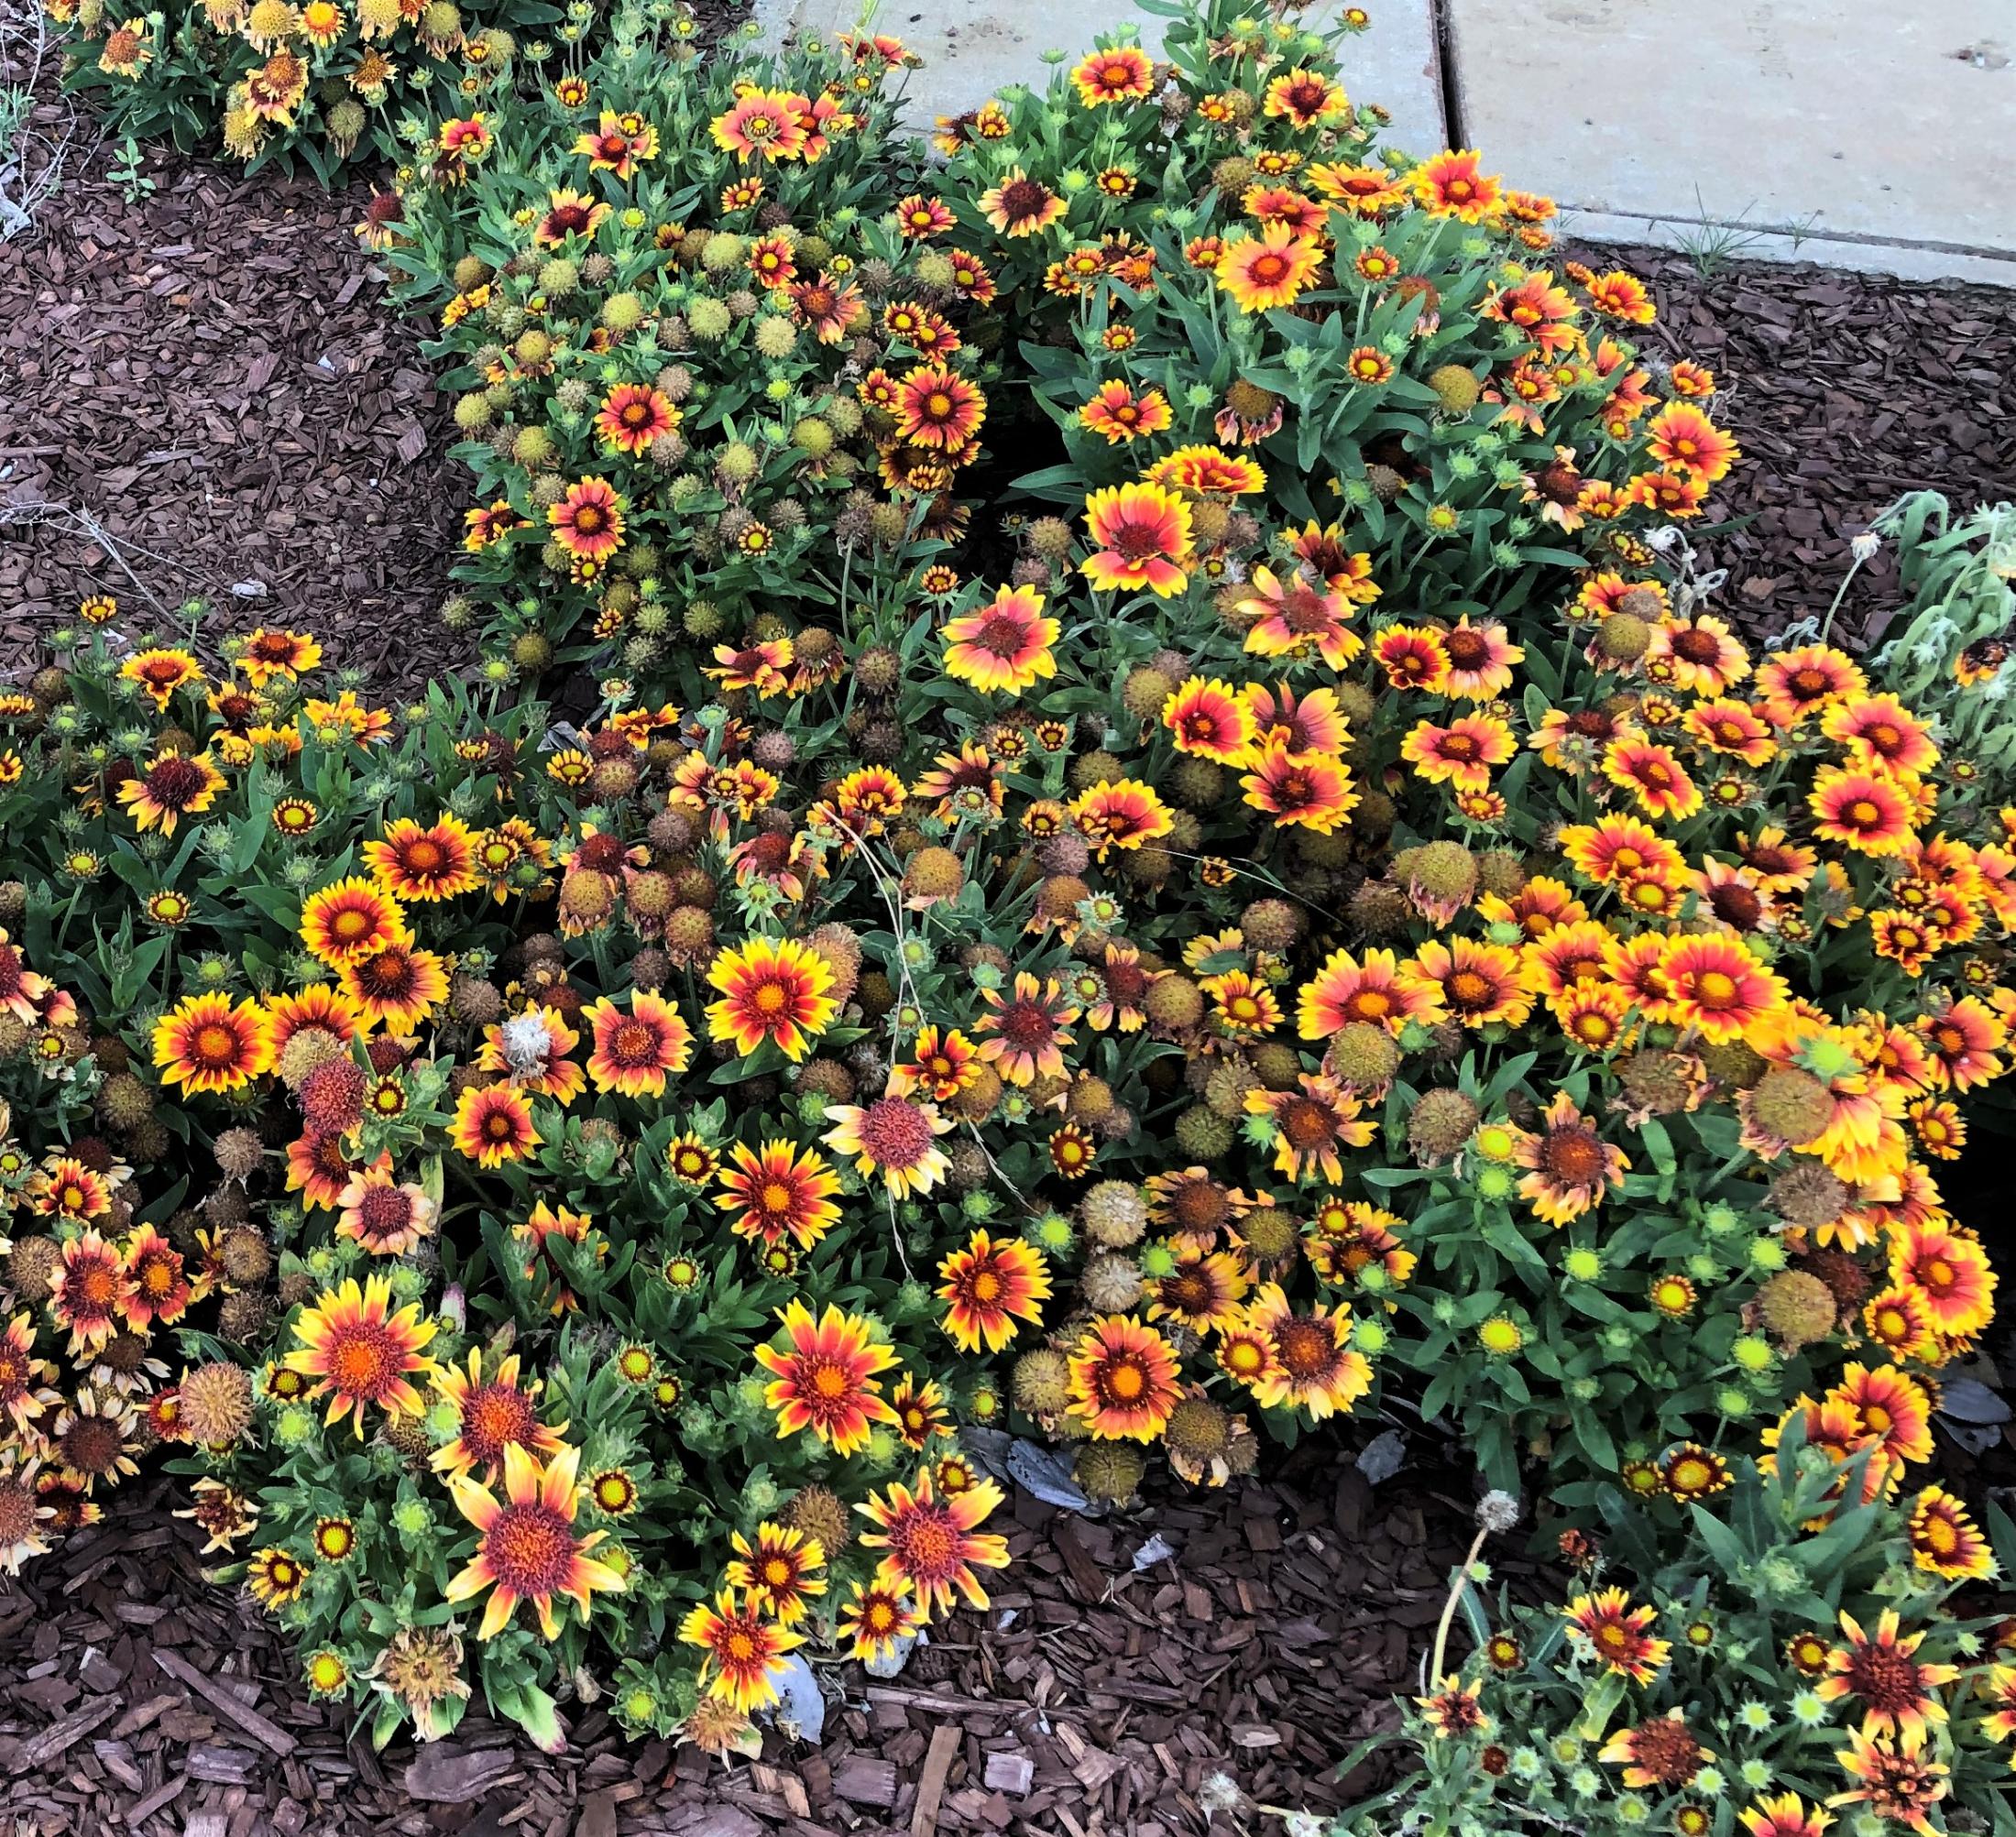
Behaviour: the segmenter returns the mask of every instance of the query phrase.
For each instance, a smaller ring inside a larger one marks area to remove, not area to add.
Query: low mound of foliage
[[[14,1102],[0,1551],[16,1561],[90,1515],[146,1447],[163,1446],[214,1553],[295,1632],[314,1689],[436,1735],[475,1690],[550,1744],[565,1699],[609,1693],[627,1725],[732,1749],[811,1653],[889,1659],[1007,1560],[981,1425],[1057,1441],[1089,1500],[1129,1501],[1153,1461],[1216,1485],[1319,1425],[1381,1411],[1446,1425],[1579,1560],[1616,1567],[1568,1604],[1574,1636],[1507,1634],[1565,1733],[1505,1748],[1489,1651],[1431,1667],[1430,1816],[1457,1829],[1497,1778],[1574,1799],[1621,1755],[1632,1803],[1686,1830],[1726,1831],[1783,1715],[1913,1808],[2005,1816],[1978,1751],[2011,1720],[1963,1701],[2009,1684],[1964,1602],[1995,1561],[1966,1504],[1923,1482],[1941,1379],[1989,1326],[1996,1274],[1937,1184],[2010,1053],[2006,533],[1903,524],[1915,616],[1886,656],[1857,660],[1813,630],[1759,651],[1720,616],[1682,530],[1738,457],[1705,368],[1642,355],[1646,289],[1551,254],[1551,207],[1456,149],[1410,162],[1342,89],[1333,41],[1242,0],[1179,9],[1157,56],[1123,38],[906,147],[893,133],[907,53],[871,35],[697,60],[687,19],[619,12],[602,42],[474,61],[392,129],[403,163],[360,227],[433,324],[476,486],[450,617],[481,644],[477,682],[383,710],[301,631],[158,629],[95,601],[2,717],[0,1040]],[[1879,1594],[1930,1638],[1923,1663],[1865,1657]],[[1748,1629],[1724,1642],[1654,1630],[1681,1612]],[[1749,1742],[1704,1784],[1724,1704]],[[1812,1690],[1788,1627],[1830,1642]]]

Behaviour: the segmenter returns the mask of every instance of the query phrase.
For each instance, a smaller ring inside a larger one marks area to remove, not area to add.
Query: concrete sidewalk
[[[1419,155],[1451,145],[1475,147],[1508,182],[1554,196],[1571,231],[1594,240],[1650,242],[1751,258],[1803,260],[1905,276],[2016,286],[2016,0],[1910,0],[1886,7],[1868,0],[1369,0],[1372,29],[1344,43],[1342,74],[1353,101],[1380,103],[1394,117],[1387,142]],[[926,60],[911,87],[913,126],[971,107],[1010,82],[1043,86],[1057,57],[1083,50],[1097,35],[1133,27],[1153,49],[1163,23],[1123,0],[901,0],[875,11],[876,28],[897,33]],[[842,30],[860,21],[862,0],[754,0],[767,36]],[[1319,0],[1301,16],[1317,27],[1336,19],[1342,0]]]
[[[1520,184],[1548,192],[1574,213],[1573,227],[1590,237],[1693,246],[1720,239],[1744,257],[1800,259],[1927,279],[1953,278],[2016,286],[2016,191],[2010,167],[2016,138],[2016,0],[1439,0],[1452,60],[1454,132]]]

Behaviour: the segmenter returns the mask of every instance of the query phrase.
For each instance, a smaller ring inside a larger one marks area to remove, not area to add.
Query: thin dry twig
[[[37,208],[61,187],[65,168],[76,148],[84,118],[68,95],[60,95],[50,104],[57,116],[53,131],[36,123],[44,75],[55,55],[48,17],[38,5],[7,2],[0,5],[0,242],[17,240],[35,230]]]
[[[70,506],[39,502],[0,507],[0,528],[28,527],[49,522],[81,534],[104,552],[148,605],[164,617],[174,617],[174,609],[159,599],[126,558],[119,545],[91,512]],[[136,552],[167,564],[166,559],[136,548]]]

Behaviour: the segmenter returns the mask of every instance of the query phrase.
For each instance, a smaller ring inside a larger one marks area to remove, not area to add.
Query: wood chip
[[[1027,1795],[1034,1779],[1035,1765],[1028,1755],[1018,1750],[992,1753],[987,1756],[982,1783],[989,1788],[1020,1798]]]
[[[16,1754],[10,1769],[16,1776],[42,1770],[91,1732],[118,1714],[121,1705],[116,1698],[104,1698],[93,1700],[58,1720],[24,1744]]]
[[[834,1771],[833,1790],[838,1797],[850,1803],[888,1810],[895,1805],[900,1782],[896,1767],[889,1761],[860,1755],[851,1755]]]
[[[153,1660],[160,1669],[192,1690],[238,1727],[281,1757],[292,1754],[298,1744],[293,1735],[246,1703],[224,1685],[206,1677],[175,1652],[156,1650]]]
[[[935,1837],[938,1815],[949,1771],[961,1745],[961,1732],[955,1724],[942,1723],[932,1732],[929,1745],[918,1780],[916,1799],[910,1824],[911,1837]]]

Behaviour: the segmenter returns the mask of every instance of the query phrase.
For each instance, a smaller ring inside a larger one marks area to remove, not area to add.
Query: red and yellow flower
[[[1848,1732],[1849,1748],[1835,1753],[1835,1758],[1847,1777],[1859,1784],[1829,1799],[1829,1805],[1866,1803],[1877,1819],[1901,1825],[1926,1837],[1933,1837],[1932,1810],[1945,1797],[1951,1783],[1947,1766],[1925,1755],[1923,1735],[1872,1735],[1862,1729]]]
[[[1063,1049],[1075,1042],[1069,1026],[1081,1011],[1067,1000],[1055,978],[1039,980],[1033,973],[1018,970],[1008,992],[984,987],[979,991],[987,1010],[975,1024],[978,1055],[1011,1084],[1027,1086],[1038,1077],[1056,1077],[1064,1070]]]
[[[1473,626],[1468,614],[1463,614],[1454,627],[1437,633],[1447,668],[1441,692],[1458,698],[1489,702],[1502,695],[1513,683],[1515,665],[1525,660],[1524,649],[1510,642],[1503,624],[1487,619]]]
[[[29,1181],[26,1190],[33,1211],[38,1216],[60,1220],[87,1222],[108,1215],[112,1209],[113,1192],[108,1179],[73,1155],[61,1155],[51,1158]]]
[[[1324,257],[1323,242],[1278,223],[1265,226],[1259,235],[1249,235],[1227,243],[1213,270],[1219,286],[1246,314],[1292,305],[1320,268]]]
[[[63,1241],[60,1266],[52,1284],[48,1304],[55,1326],[69,1333],[69,1350],[72,1359],[103,1347],[122,1328],[131,1291],[123,1257],[93,1228]]]
[[[1093,552],[1080,566],[1095,590],[1146,590],[1164,597],[1183,590],[1193,563],[1191,510],[1182,494],[1152,483],[1135,483],[1096,489],[1086,499],[1085,523]]]
[[[733,105],[710,123],[710,135],[717,146],[744,164],[752,159],[786,160],[803,158],[806,148],[805,130],[797,99],[783,92],[750,85],[741,91]]]
[[[616,1569],[588,1555],[607,1536],[600,1529],[582,1536],[574,1528],[582,1492],[576,1482],[580,1449],[565,1446],[544,1466],[524,1447],[513,1442],[503,1452],[504,1499],[468,1477],[452,1479],[449,1489],[457,1509],[477,1532],[476,1557],[451,1579],[443,1592],[448,1602],[461,1602],[490,1590],[477,1636],[485,1641],[502,1632],[520,1601],[532,1603],[542,1635],[550,1641],[560,1636],[555,1599],[573,1602],[583,1623],[588,1619],[595,1592],[621,1592],[627,1585]]]
[[[949,1253],[939,1264],[937,1296],[947,1304],[944,1329],[963,1352],[999,1352],[1014,1338],[1018,1321],[1040,1326],[1043,1304],[1052,1294],[1047,1264],[1040,1250],[1022,1240],[992,1237],[984,1228],[974,1230],[966,1248]]]
[[[366,1405],[377,1406],[389,1416],[420,1415],[425,1405],[412,1380],[432,1378],[436,1367],[422,1351],[437,1332],[435,1322],[422,1319],[418,1303],[393,1310],[389,1281],[370,1275],[362,1285],[350,1277],[304,1308],[292,1329],[299,1346],[284,1360],[287,1368],[314,1381],[304,1394],[309,1398],[330,1397],[326,1421],[333,1424],[347,1412],[361,1440]]]
[[[1661,1018],[1692,1029],[1712,1044],[1738,1040],[1763,1015],[1786,1003],[1790,991],[1782,978],[1760,963],[1742,940],[1721,935],[1682,935],[1670,940],[1659,961],[1658,973],[1666,996]]]
[[[356,876],[340,880],[309,896],[303,902],[301,934],[305,949],[334,968],[391,944],[411,944],[412,940],[400,902],[382,886]]]
[[[530,1102],[523,1093],[508,1083],[467,1087],[458,1096],[450,1136],[458,1152],[482,1167],[492,1168],[530,1156],[543,1140],[534,1123]]]
[[[1936,1690],[1960,1675],[1956,1666],[1919,1662],[1914,1656],[1925,1635],[1923,1631],[1900,1638],[1900,1616],[1894,1609],[1884,1609],[1872,1636],[1844,1609],[1838,1618],[1845,1643],[1829,1651],[1827,1674],[1813,1687],[1819,1698],[1832,1702],[1854,1696],[1865,1710],[1861,1732],[1867,1737],[1889,1735],[1912,1744],[1924,1740],[1930,1722],[1947,1721],[1947,1711]]]
[[[137,684],[153,701],[157,708],[164,710],[178,689],[201,683],[207,679],[192,653],[173,647],[144,650],[126,659],[120,668],[118,676],[124,681]]]
[[[1297,997],[1299,1036],[1306,1040],[1327,1040],[1354,1022],[1378,1026],[1397,1037],[1410,1020],[1428,1025],[1444,1017],[1439,985],[1415,972],[1411,963],[1404,967],[1394,952],[1374,946],[1364,951],[1362,959],[1345,948],[1331,952],[1316,973],[1303,983]]]
[[[1647,450],[1658,465],[1712,484],[1724,478],[1742,454],[1733,436],[1718,427],[1696,406],[1683,399],[1667,403],[1646,424]]]
[[[1571,825],[1561,830],[1558,842],[1571,863],[1584,879],[1600,885],[1618,885],[1640,879],[1670,880],[1682,874],[1686,862],[1679,850],[1639,817],[1626,815],[1606,817],[1594,825]]]
[[[1238,614],[1252,621],[1245,631],[1244,647],[1251,653],[1265,656],[1319,656],[1334,670],[1345,670],[1364,648],[1363,639],[1347,626],[1354,607],[1342,590],[1297,572],[1282,576],[1265,565],[1255,568],[1248,594],[1235,604]]]
[[[1070,80],[1084,106],[1094,107],[1145,98],[1155,93],[1153,63],[1147,53],[1137,46],[1123,46],[1090,52],[1073,68]]]
[[[1044,595],[1030,586],[1001,587],[990,604],[948,622],[944,629],[946,673],[984,693],[1020,693],[1056,672],[1053,651],[1060,628],[1058,619],[1043,615]]]
[[[1663,672],[1655,679],[1680,690],[1703,696],[1718,697],[1750,672],[1750,656],[1725,621],[1704,613],[1685,619],[1667,618],[1655,626],[1644,659],[1649,672],[1656,666]]]
[[[1244,1303],[1251,1288],[1251,1279],[1239,1259],[1228,1252],[1205,1252],[1191,1248],[1178,1250],[1175,1271],[1152,1280],[1147,1315],[1150,1321],[1169,1318],[1200,1335],[1222,1331],[1245,1319]]]
[[[979,210],[994,229],[1009,238],[1025,237],[1046,230],[1067,213],[1067,201],[1017,166],[1006,172],[996,184],[987,189],[979,201]]]
[[[565,487],[559,500],[549,507],[546,517],[554,540],[573,557],[590,562],[604,562],[622,547],[626,528],[626,502],[607,479],[592,476],[580,478]]]
[[[950,1163],[935,1139],[955,1126],[931,1104],[898,1095],[887,1095],[864,1106],[829,1105],[826,1118],[836,1125],[821,1139],[841,1154],[854,1156],[857,1170],[865,1176],[878,1175],[898,1201],[928,1192],[950,1172]]]
[[[726,1702],[743,1716],[777,1700],[775,1678],[789,1669],[788,1653],[804,1643],[804,1635],[769,1616],[751,1594],[738,1599],[732,1588],[723,1588],[711,1605],[703,1602],[690,1610],[680,1625],[681,1641],[705,1652],[699,1673],[711,1699]]]
[[[1701,793],[1676,754],[1669,748],[1632,734],[1614,739],[1605,750],[1602,764],[1603,774],[1610,782],[1631,793],[1647,816],[1676,820],[1687,818],[1701,809],[1704,800]]]
[[[883,1550],[875,1579],[886,1588],[905,1584],[914,1591],[920,1615],[953,1609],[956,1595],[976,1608],[986,1608],[989,1600],[975,1569],[1005,1568],[1009,1558],[1006,1539],[977,1529],[1002,1502],[1002,1491],[992,1480],[981,1478],[954,1494],[937,1493],[929,1468],[919,1471],[914,1489],[893,1482],[858,1508],[877,1527],[859,1539],[865,1547]]]
[[[1094,1438],[1152,1441],[1161,1433],[1182,1394],[1178,1363],[1174,1347],[1156,1329],[1131,1317],[1101,1316],[1090,1322],[1068,1354],[1069,1396],[1067,1413],[1083,1420]]]
[[[1258,729],[1251,705],[1230,684],[1221,680],[1190,677],[1171,693],[1161,712],[1161,722],[1170,731],[1176,749],[1229,765],[1243,765]]]
[[[1326,836],[1347,819],[1362,800],[1347,766],[1324,753],[1297,751],[1285,740],[1271,738],[1255,747],[1250,760],[1253,769],[1240,777],[1244,803],[1273,816],[1276,827],[1298,826]]]
[[[1995,1573],[1997,1565],[1990,1547],[1961,1499],[1935,1484],[1923,1489],[1913,1501],[1908,1521],[1907,1538],[1915,1568],[1950,1580],[1986,1579]]]
[[[1822,1837],[1834,1820],[1816,1804],[1809,1809],[1797,1792],[1787,1792],[1758,1799],[1738,1814],[1746,1837]]]
[[[180,1086],[185,1093],[225,1092],[238,1088],[272,1066],[268,1017],[256,1001],[236,1001],[220,990],[185,997],[155,1024],[152,1036],[153,1060],[166,1082]]]
[[[1247,1114],[1268,1119],[1274,1130],[1275,1168],[1290,1179],[1300,1180],[1319,1174],[1333,1186],[1343,1180],[1342,1148],[1368,1146],[1376,1133],[1376,1124],[1363,1117],[1359,1098],[1325,1074],[1301,1073],[1296,1085],[1277,1091],[1258,1088],[1244,1099]]]
[[[515,1088],[529,1095],[548,1097],[564,1105],[569,1103],[587,1087],[584,1069],[569,1056],[581,1037],[555,1008],[542,1004],[526,1007],[506,1022],[487,1027],[483,1046],[475,1062],[477,1070],[505,1076]]]
[[[838,1640],[847,1643],[849,1658],[860,1663],[879,1662],[892,1657],[904,1641],[914,1635],[922,1623],[913,1602],[910,1584],[900,1578],[885,1580],[879,1577],[852,1584],[851,1599],[841,1606],[837,1630]]]
[[[1984,1329],[1993,1318],[1993,1295],[1999,1280],[1981,1244],[1963,1229],[1939,1219],[1929,1219],[1894,1233],[1890,1243],[1890,1272],[1891,1282],[1911,1291],[1922,1304],[1935,1331],[1948,1339],[1963,1339]]]
[[[49,1384],[58,1374],[57,1365],[36,1355],[34,1318],[24,1309],[0,1329],[0,1410],[18,1436],[26,1437],[36,1420],[61,1402],[60,1396]],[[115,1291],[115,1283],[107,1283],[108,1289]]]
[[[1465,224],[1478,224],[1497,211],[1502,198],[1502,183],[1497,176],[1482,174],[1480,155],[1472,149],[1441,151],[1414,168],[1409,175],[1418,202],[1433,215],[1450,217]]]
[[[1458,791],[1482,792],[1490,787],[1492,771],[1515,757],[1518,746],[1509,725],[1493,715],[1459,716],[1445,726],[1423,718],[1402,738],[1401,756],[1422,780],[1431,783],[1450,783]]]
[[[594,423],[598,439],[612,450],[634,456],[649,452],[654,443],[678,431],[682,421],[681,412],[661,390],[649,385],[619,384],[611,388],[598,409]],[[607,211],[607,204],[596,207]]]
[[[140,832],[158,827],[163,836],[172,836],[183,817],[198,815],[209,809],[226,782],[207,753],[187,756],[169,749],[117,787],[116,800],[128,810]]]
[[[814,1039],[827,1029],[838,1007],[829,992],[836,983],[831,967],[816,952],[793,939],[755,936],[742,946],[722,948],[710,967],[707,980],[721,997],[707,1008],[712,1039],[730,1043],[745,1056],[770,1040],[794,1064],[807,1054]]]
[[[816,1322],[803,1300],[795,1297],[779,1314],[787,1344],[782,1349],[767,1344],[756,1348],[756,1361],[773,1376],[764,1394],[766,1405],[778,1412],[777,1433],[783,1437],[805,1429],[842,1457],[866,1447],[873,1425],[897,1420],[873,1375],[897,1362],[892,1347],[873,1341],[870,1322],[830,1304]]]
[[[565,1423],[549,1426],[540,1420],[537,1403],[538,1383],[520,1383],[520,1356],[515,1351],[504,1355],[486,1375],[483,1348],[470,1348],[466,1366],[449,1362],[433,1372],[433,1387],[453,1412],[457,1433],[431,1456],[431,1465],[451,1482],[477,1473],[487,1485],[495,1482],[509,1449],[516,1448],[544,1459],[561,1451]]]
[[[1773,653],[1759,665],[1756,681],[1759,711],[1779,729],[1792,729],[1812,713],[1823,712],[1841,701],[1866,694],[1867,679],[1861,668],[1843,652],[1826,645],[1808,645]]]
[[[1452,935],[1445,940],[1433,938],[1419,946],[1406,974],[1430,990],[1448,1016],[1466,1027],[1480,1028],[1496,1022],[1517,1026],[1530,1013],[1535,997],[1526,979],[1519,953],[1514,947]]]
[[[1539,1132],[1516,1131],[1515,1162],[1527,1170],[1517,1186],[1538,1218],[1559,1228],[1593,1208],[1609,1190],[1620,1188],[1629,1163],[1620,1149],[1602,1138],[1594,1121],[1583,1115],[1568,1091],[1559,1091],[1542,1112]]]
[[[1170,833],[1174,826],[1174,815],[1151,786],[1132,778],[1090,785],[1073,799],[1068,809],[1071,821],[1090,843],[1094,856],[1102,861],[1111,848],[1132,850]]]
[[[474,836],[466,824],[451,814],[443,813],[433,825],[423,826],[412,818],[397,818],[386,825],[382,837],[363,844],[362,854],[375,879],[391,895],[400,902],[431,902],[454,897],[473,889],[479,881]]]
[[[411,1034],[448,997],[446,962],[434,953],[396,940],[342,964],[337,972],[338,986],[369,1026],[382,1024],[390,1035]]]
[[[821,1573],[827,1559],[821,1541],[799,1529],[765,1521],[760,1524],[753,1543],[738,1529],[730,1539],[737,1557],[727,1565],[723,1579],[729,1587],[741,1591],[746,1602],[758,1608],[780,1624],[789,1626],[806,1617],[809,1601],[827,1592],[828,1581]]]
[[[1297,129],[1306,130],[1333,123],[1350,113],[1348,100],[1342,87],[1326,75],[1301,65],[1271,78],[1262,97],[1262,114],[1269,118],[1285,118]]]
[[[920,1029],[911,1045],[909,1059],[898,1061],[891,1069],[889,1088],[893,1095],[922,1095],[939,1104],[950,1103],[973,1086],[980,1077],[981,1062],[975,1047],[960,1031],[930,1024]]]
[[[419,1186],[398,1183],[389,1151],[381,1151],[374,1161],[357,1169],[336,1196],[336,1236],[359,1243],[372,1255],[405,1255],[432,1231],[438,1207]]]
[[[1649,1682],[1666,1664],[1671,1653],[1671,1642],[1654,1637],[1650,1630],[1658,1622],[1658,1608],[1649,1605],[1633,1608],[1624,1589],[1615,1587],[1573,1598],[1561,1612],[1570,1627],[1588,1642],[1598,1660],[1611,1672],[1642,1685]]]
[[[183,1257],[152,1224],[143,1224],[135,1230],[126,1245],[123,1258],[127,1292],[124,1309],[128,1331],[144,1335],[156,1324],[171,1325],[181,1318],[192,1299],[199,1298],[198,1285],[186,1274]]]
[[[904,376],[897,388],[894,413],[898,436],[920,446],[943,450],[950,454],[964,451],[974,439],[986,418],[985,397],[976,385],[946,364],[917,366]]]
[[[1119,445],[1167,431],[1172,425],[1173,414],[1167,396],[1158,388],[1147,388],[1137,394],[1124,380],[1105,380],[1078,412],[1079,424],[1104,438],[1110,445]]]
[[[606,996],[588,1006],[581,1015],[591,1032],[592,1048],[585,1069],[597,1090],[629,1097],[663,1096],[669,1077],[685,1071],[691,1059],[692,1033],[671,1002],[653,991],[633,990],[627,1013]]]
[[[1822,734],[1841,745],[1854,765],[1908,782],[1910,775],[1927,771],[1938,763],[1938,749],[1925,726],[1894,695],[1847,694],[1822,709]]]
[[[799,1149],[786,1139],[772,1139],[758,1149],[739,1142],[729,1149],[729,1163],[716,1175],[723,1190],[714,1202],[722,1210],[737,1214],[730,1227],[739,1235],[772,1247],[788,1237],[803,1250],[811,1250],[839,1218],[839,1207],[833,1202],[840,1188],[839,1179],[815,1149]]]

